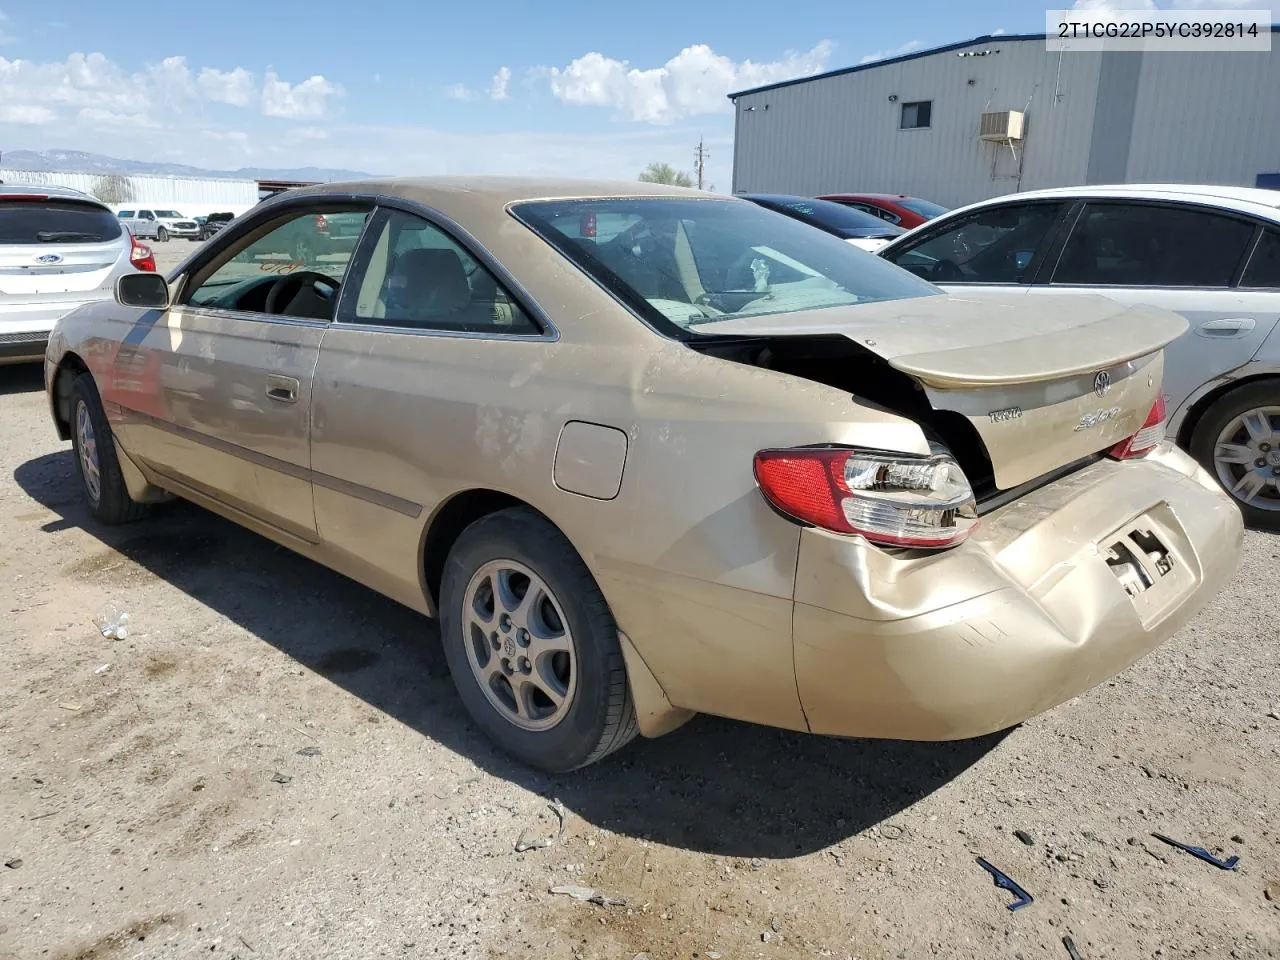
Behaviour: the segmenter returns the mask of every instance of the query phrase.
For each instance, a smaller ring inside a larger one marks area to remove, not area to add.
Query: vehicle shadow
[[[42,361],[37,361],[8,364],[0,366],[0,395],[7,395],[36,392],[44,389],[43,373],[44,369]]]
[[[127,527],[105,527],[93,519],[82,502],[69,450],[31,460],[15,470],[15,480],[29,496],[60,516],[45,531],[79,526],[106,545],[380,711],[475,762],[481,768],[550,798],[555,797],[588,822],[621,834],[696,851],[736,857],[787,858],[822,849],[889,818],[955,778],[1000,743],[1002,735],[952,743],[933,744],[821,738],[702,716],[661,740],[638,740],[602,763],[570,775],[552,776],[529,770],[499,753],[465,717],[447,673],[434,623],[392,601],[206,511],[185,503],[167,504],[146,521]]]

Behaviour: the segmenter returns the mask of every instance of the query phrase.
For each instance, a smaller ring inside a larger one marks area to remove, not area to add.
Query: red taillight
[[[780,513],[796,521],[841,534],[859,535],[874,543],[898,547],[939,548],[957,544],[967,536],[977,521],[975,497],[957,462],[943,451],[926,456],[880,451],[827,448],[794,448],[760,451],[754,458],[755,477],[763,495]]]
[[[21,194],[8,194],[0,193],[0,201],[17,202],[43,202],[50,199],[48,195]]]
[[[152,249],[134,236],[130,235],[131,243],[130,261],[137,270],[155,272],[157,268]]]
[[[317,231],[326,235],[329,231],[329,225],[325,215],[316,215],[315,220]]]
[[[585,238],[595,238],[597,235],[597,217],[595,213],[588,213],[582,216],[580,223],[580,235]]]
[[[1128,459],[1142,456],[1159,446],[1164,441],[1167,416],[1165,397],[1161,393],[1156,399],[1141,429],[1126,440],[1112,448],[1109,455],[1116,459]]]

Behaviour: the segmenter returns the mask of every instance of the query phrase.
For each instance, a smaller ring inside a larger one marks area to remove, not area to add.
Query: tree
[[[95,197],[106,204],[119,204],[131,202],[133,198],[132,182],[126,177],[116,174],[100,176],[92,192]]]
[[[667,163],[655,162],[649,164],[638,176],[638,181],[682,187],[692,187],[693,183],[692,179],[688,174],[676,170]]]

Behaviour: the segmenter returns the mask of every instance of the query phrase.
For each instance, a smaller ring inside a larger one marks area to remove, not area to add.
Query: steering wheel
[[[311,284],[316,294],[326,300],[332,300],[337,294],[339,282],[328,276],[318,272],[304,270],[282,277],[274,282],[269,289],[263,311],[268,314],[275,314],[307,284]]]
[[[937,261],[930,273],[929,279],[934,282],[944,283],[963,280],[965,275],[958,265],[949,259]]]

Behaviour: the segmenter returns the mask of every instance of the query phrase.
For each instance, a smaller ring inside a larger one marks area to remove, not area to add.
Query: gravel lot
[[[662,741],[639,741],[603,764],[571,777],[541,777],[505,761],[467,724],[443,667],[430,622],[197,508],[176,504],[132,528],[103,529],[82,508],[69,446],[54,439],[37,368],[0,367],[0,555],[9,574],[0,588],[0,736],[6,757],[0,802],[0,958],[75,960],[199,957],[360,959],[380,957],[697,958],[1064,958],[1069,934],[1083,958],[1280,957],[1280,638],[1276,619],[1280,537],[1249,533],[1244,564],[1231,588],[1174,640],[1116,680],[1005,735],[949,746],[824,740],[702,717]],[[1222,871],[1153,840],[1153,830],[1241,858],[1238,871]],[[1019,913],[974,861],[981,854],[1003,869],[1037,898]],[[105,640],[91,621],[110,602],[131,613],[127,640]],[[586,885],[627,904],[602,906],[548,893],[552,884]],[[515,853],[517,838],[555,835],[554,798],[567,810],[564,836],[551,847]],[[174,241],[156,249],[170,263],[194,248]]]

